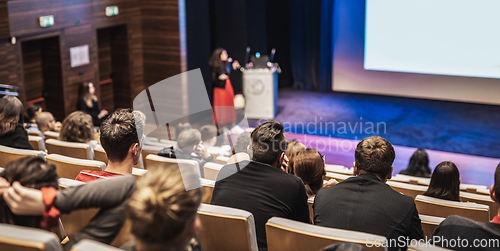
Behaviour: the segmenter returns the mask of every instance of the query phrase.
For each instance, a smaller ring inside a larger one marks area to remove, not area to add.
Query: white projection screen
[[[335,0],[334,30],[333,91],[341,91],[456,101],[500,105],[500,0]]]

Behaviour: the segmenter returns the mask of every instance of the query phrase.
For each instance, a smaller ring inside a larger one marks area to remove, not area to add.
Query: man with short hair
[[[42,134],[43,136],[46,131],[54,131],[56,127],[56,123],[54,118],[52,114],[49,112],[40,112],[36,117],[36,122],[38,129]]]
[[[284,152],[287,148],[283,125],[277,121],[270,121],[260,125],[251,132],[251,161],[246,160],[224,166],[218,174],[212,197],[211,204],[241,209],[251,212],[254,217],[259,250],[267,250],[265,224],[270,218],[275,216],[309,223],[310,221],[306,190],[303,183],[299,178],[283,171],[286,167],[287,159]]]
[[[434,231],[432,240],[434,245],[457,250],[500,250],[500,204],[499,200],[500,192],[500,163],[496,168],[494,180],[495,184],[490,186],[490,197],[498,204],[498,209],[494,218],[489,223],[481,223],[462,217],[453,215],[446,218]],[[458,239],[462,240],[459,247],[458,243]],[[464,246],[467,242],[468,246]]]
[[[387,237],[391,250],[406,249],[406,245],[398,240],[414,239],[419,240],[424,238],[420,219],[413,198],[403,195],[384,183],[392,177],[392,165],[395,158],[395,151],[391,144],[382,137],[373,136],[364,139],[358,143],[355,152],[354,173],[356,177],[352,177],[331,187],[321,189],[316,195],[314,205],[314,224],[321,226],[357,231],[380,235]]]
[[[132,173],[133,166],[139,162],[144,138],[143,130],[145,122],[145,115],[139,111],[132,111],[132,109],[123,109],[114,112],[100,125],[100,142],[106,153],[108,160],[106,170],[100,171],[82,170],[75,180],[86,182],[101,178],[128,174]]]
[[[201,138],[202,142],[203,140],[203,145],[207,147],[212,147],[216,145],[217,139],[217,130],[216,126],[212,125],[205,125],[200,128]]]
[[[203,144],[200,132],[196,129],[191,128],[183,130],[179,135],[177,139],[178,149],[174,150],[175,158],[179,159],[183,159],[194,160],[198,162],[200,171],[201,177],[204,177],[203,166],[208,162],[214,162],[213,156],[209,154]],[[160,152],[159,155],[163,155]]]

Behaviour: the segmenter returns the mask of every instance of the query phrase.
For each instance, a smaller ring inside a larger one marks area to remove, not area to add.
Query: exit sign
[[[106,16],[115,16],[119,14],[118,6],[108,6],[110,7],[106,7],[105,12],[106,10]]]
[[[54,25],[54,16],[52,15],[48,15],[50,16],[41,16],[39,19],[39,25],[42,27],[49,27]]]

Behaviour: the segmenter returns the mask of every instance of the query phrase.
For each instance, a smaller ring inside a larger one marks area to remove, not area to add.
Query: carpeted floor
[[[278,113],[276,119],[283,123],[287,132],[300,133],[338,138],[359,140],[371,135],[379,135],[389,140],[392,144],[488,157],[500,158],[500,106],[474,104],[406,98],[362,94],[301,92],[289,90],[279,90],[278,97]],[[260,121],[250,120],[250,126],[256,126]]]

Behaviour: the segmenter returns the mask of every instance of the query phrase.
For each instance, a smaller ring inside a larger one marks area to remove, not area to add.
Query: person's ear
[[[490,187],[490,196],[492,200],[498,203],[499,202],[496,196],[496,194],[494,190],[494,186],[493,183]]]
[[[140,154],[139,149],[139,145],[138,143],[134,143],[130,148],[130,150],[133,155],[136,155]]]
[[[392,178],[393,168],[391,165],[391,170],[389,174],[387,175],[386,179],[388,180]]]
[[[461,184],[461,178],[459,178],[459,184]]]
[[[246,150],[247,154],[251,155],[250,154],[250,145],[248,145]]]
[[[356,162],[353,162],[353,173],[355,177],[356,175],[357,177],[358,173],[356,165]]]

